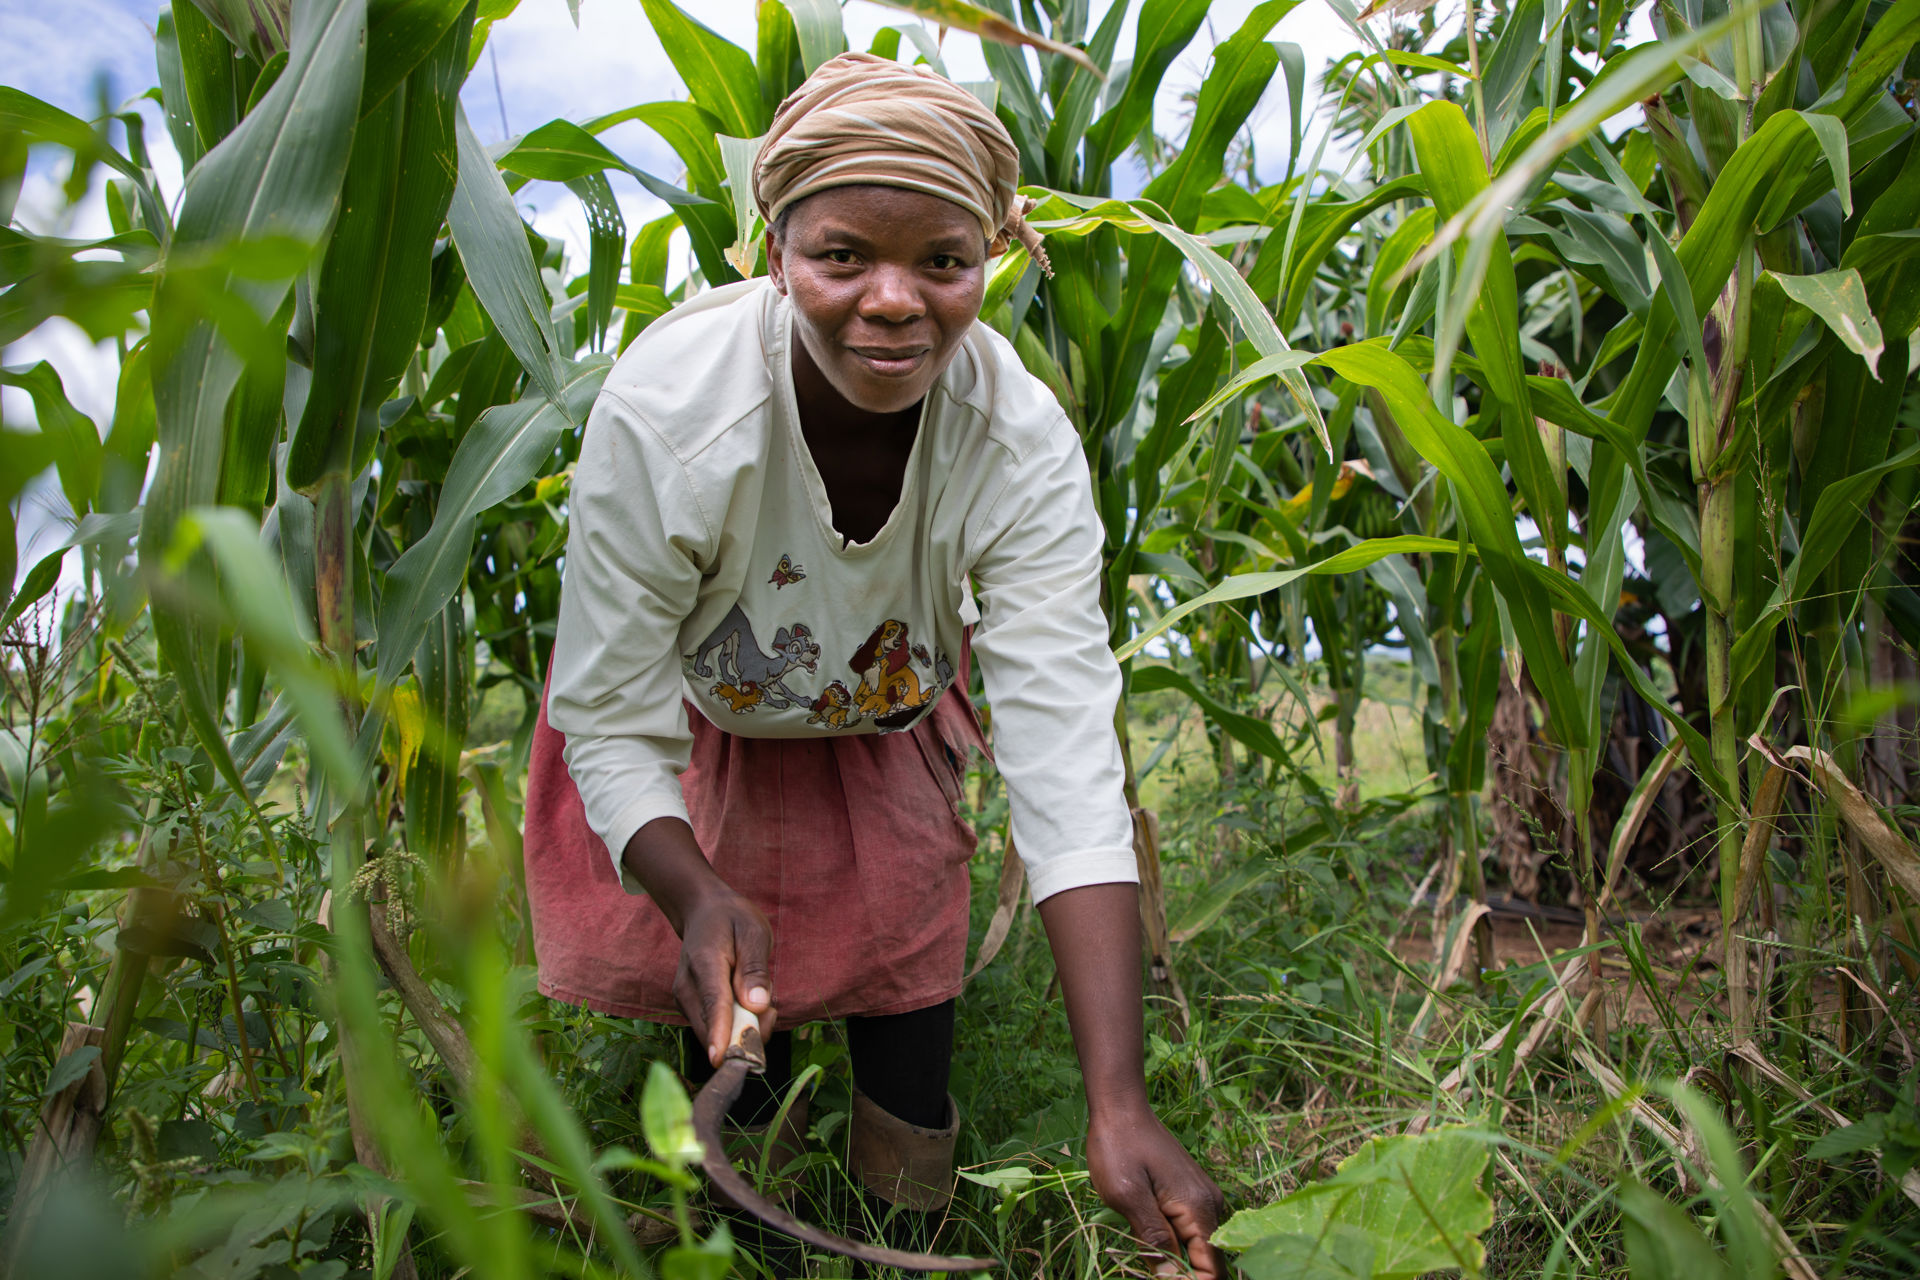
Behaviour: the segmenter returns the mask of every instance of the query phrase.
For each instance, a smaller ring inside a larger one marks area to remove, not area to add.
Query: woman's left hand
[[[1107,1205],[1127,1217],[1137,1238],[1177,1267],[1183,1253],[1196,1280],[1220,1280],[1225,1271],[1210,1238],[1224,1210],[1224,1199],[1221,1191],[1144,1102],[1124,1115],[1096,1114],[1088,1129],[1087,1158],[1093,1187]]]

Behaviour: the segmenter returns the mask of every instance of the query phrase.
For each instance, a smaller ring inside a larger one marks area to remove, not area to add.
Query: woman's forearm
[[[690,825],[680,818],[662,817],[646,823],[631,837],[623,851],[622,861],[661,910],[677,934],[684,937],[686,920],[705,901],[717,894],[730,892],[700,850]]]
[[[1127,882],[1083,886],[1053,894],[1038,904],[1057,966],[1068,1018],[1080,1062],[1090,1115],[1147,1106],[1143,1067],[1143,1021],[1137,886]]]
[[[674,997],[693,1030],[706,1042],[710,1063],[717,1067],[725,1053],[737,1003],[759,1017],[762,1037],[772,1036],[776,1020],[770,969],[771,935],[763,913],[722,881],[702,853],[689,825],[679,818],[659,818],[648,823],[628,841],[622,859],[683,941],[673,986]]]

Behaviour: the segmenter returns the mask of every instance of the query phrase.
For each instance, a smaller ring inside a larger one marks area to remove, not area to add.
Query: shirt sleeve
[[[568,542],[548,688],[547,721],[567,738],[563,756],[583,802],[588,823],[606,845],[627,892],[644,892],[622,863],[623,848],[634,833],[657,817],[688,817],[678,778],[688,765],[691,741],[684,710],[678,639],[680,625],[694,608],[712,532],[689,474],[658,434],[618,394],[603,393],[590,413],[571,487]]]
[[[972,571],[982,613],[973,640],[992,713],[996,758],[1009,794],[1013,839],[1024,860],[1034,901],[1083,885],[1138,881],[1121,756],[1113,722],[1122,687],[1119,667],[1107,645],[1108,625],[1100,606],[1101,524],[1093,500],[1090,476],[1074,431],[1062,420],[1019,464],[988,517]]]

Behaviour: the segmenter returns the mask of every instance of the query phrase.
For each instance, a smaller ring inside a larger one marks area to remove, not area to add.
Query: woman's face
[[[832,387],[857,408],[874,413],[896,413],[916,405],[944,370],[979,313],[985,291],[985,242],[978,220],[957,204],[928,194],[883,186],[868,185],[828,189],[790,206],[784,238],[768,235],[768,269],[776,288],[791,300],[800,339]]]

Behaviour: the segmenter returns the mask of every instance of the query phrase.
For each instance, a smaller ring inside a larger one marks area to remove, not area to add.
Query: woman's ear
[[[768,228],[765,234],[765,249],[768,274],[776,290],[784,297],[787,293],[787,284],[785,280],[782,237],[775,234],[772,228]]]

